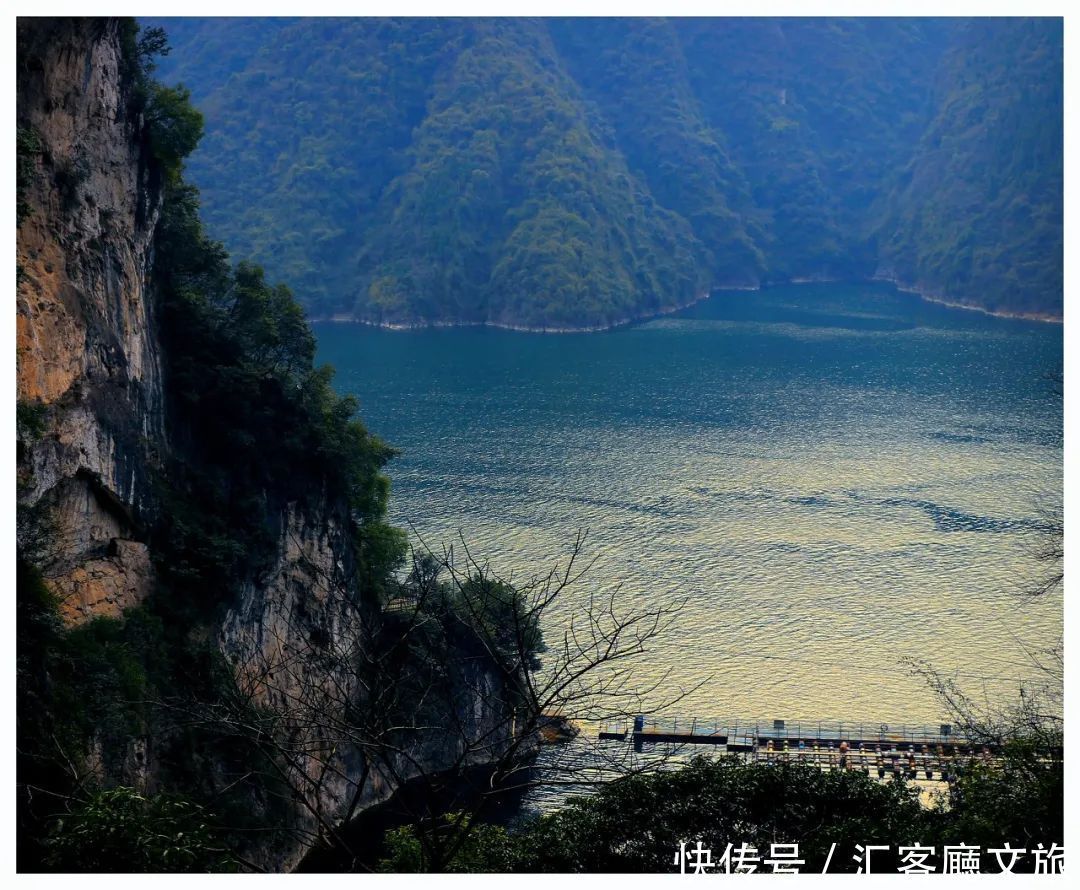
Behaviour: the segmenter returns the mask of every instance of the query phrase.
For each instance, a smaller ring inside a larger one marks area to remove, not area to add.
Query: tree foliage
[[[964,768],[946,798],[928,807],[919,803],[918,788],[900,779],[882,783],[858,770],[830,771],[793,763],[748,763],[735,756],[718,759],[699,757],[677,770],[626,777],[606,784],[593,796],[575,799],[558,811],[509,829],[492,824],[476,825],[447,871],[594,873],[651,873],[679,871],[673,857],[684,841],[690,850],[699,841],[712,852],[714,867],[729,844],[736,849],[745,842],[766,859],[773,844],[797,844],[802,871],[821,873],[828,861],[830,873],[856,871],[855,844],[886,847],[873,855],[874,872],[897,871],[899,845],[933,846],[968,844],[983,848],[982,869],[992,873],[1000,868],[988,849],[1009,845],[1027,850],[1063,843],[1063,774],[1060,761],[1049,765],[1033,747],[1016,739],[998,764],[975,762]],[[415,830],[407,826],[386,832],[381,869],[388,871],[419,871],[424,864]],[[1031,870],[1031,856],[1018,870]],[[931,862],[940,871],[940,858]]]
[[[167,572],[197,589],[226,600],[230,588],[257,568],[276,542],[276,528],[255,520],[291,502],[346,504],[345,523],[355,527],[357,561],[364,566],[366,587],[377,588],[404,556],[404,537],[384,524],[390,482],[380,471],[395,452],[356,419],[357,400],[335,394],[331,367],[314,367],[315,342],[300,307],[286,287],[268,283],[262,268],[243,262],[232,268],[223,247],[206,236],[199,218],[198,191],[179,180],[169,183],[155,243],[157,251],[154,272],[162,298],[162,332],[166,352],[169,392],[181,459],[162,495],[170,505],[163,540]]]
[[[202,136],[204,123],[202,115],[190,103],[190,92],[183,86],[173,88],[154,83],[151,88],[149,100],[145,111],[150,147],[156,159],[171,173],[178,174],[181,161],[194,150]]]

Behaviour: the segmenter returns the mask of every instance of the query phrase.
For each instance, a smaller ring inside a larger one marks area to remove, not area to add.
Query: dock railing
[[[886,748],[904,751],[969,749],[980,746],[954,731],[949,724],[928,725],[896,724],[835,720],[830,721],[776,720],[733,718],[691,718],[647,716],[643,715],[632,721],[620,721],[603,727],[599,737],[613,739],[667,740],[689,743],[709,743],[723,737],[736,746],[764,746],[771,742],[774,748],[788,748],[802,743],[804,747],[836,748],[845,741],[852,750],[872,748],[877,751]]]

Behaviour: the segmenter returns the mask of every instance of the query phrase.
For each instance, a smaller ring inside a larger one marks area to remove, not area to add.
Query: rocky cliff
[[[285,730],[275,755],[301,777],[278,810],[274,840],[244,844],[247,861],[276,871],[292,868],[319,833],[393,793],[403,779],[437,770],[459,758],[464,739],[448,735],[405,745],[401,757],[376,765],[338,730],[346,710],[365,707],[372,694],[354,663],[372,644],[382,618],[378,600],[362,588],[356,536],[381,518],[386,494],[378,469],[390,452],[376,443],[360,472],[374,506],[360,519],[356,500],[324,480],[318,491],[296,497],[297,485],[262,474],[254,498],[242,497],[240,515],[268,544],[256,559],[234,558],[239,578],[209,577],[221,587],[208,610],[178,609],[168,599],[197,593],[170,562],[178,550],[168,535],[202,525],[174,516],[179,502],[188,510],[213,510],[188,491],[210,452],[214,453],[213,477],[235,491],[226,446],[202,441],[178,408],[169,373],[178,366],[177,339],[163,336],[160,284],[161,228],[179,181],[154,155],[132,23],[109,19],[21,19],[18,31],[18,550],[56,597],[65,631],[93,630],[92,618],[126,618],[134,606],[145,605],[185,654],[191,640],[207,641],[232,672],[226,699],[242,698]],[[236,787],[255,812],[270,795],[254,779],[229,773],[219,752],[189,750],[182,734],[159,718],[144,716],[115,736],[94,725],[78,753],[100,783],[134,785],[150,793],[171,789],[176,775],[215,798]],[[445,717],[476,736],[497,737],[508,732],[500,678],[474,657]],[[283,403],[313,411],[346,448],[363,448],[365,431],[341,416],[349,405],[323,393],[314,405]],[[43,653],[19,653],[42,666],[37,699],[47,703],[58,683]],[[264,414],[283,411],[278,380],[258,373],[254,393],[268,393]],[[206,723],[235,705],[203,697],[199,719]],[[326,380],[308,366],[305,386],[326,394]],[[308,333],[293,331],[310,366]],[[130,700],[111,703],[103,712],[130,707]],[[135,665],[129,673],[150,676],[150,667]]]
[[[70,623],[103,614],[112,615],[147,596],[154,579],[145,539],[147,515],[153,508],[150,476],[165,445],[161,360],[146,283],[161,195],[140,140],[140,122],[128,114],[129,95],[120,76],[121,60],[116,22],[89,19],[19,26],[18,109],[21,218],[17,238],[17,380],[20,411],[18,469],[21,546],[35,552],[45,575],[61,596],[63,613]]]

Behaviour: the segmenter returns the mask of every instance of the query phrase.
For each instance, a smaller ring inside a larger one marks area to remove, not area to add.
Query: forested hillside
[[[890,215],[882,229],[882,257],[899,278],[960,301],[998,311],[1061,314],[1063,287],[1063,62],[1061,25],[1058,21],[985,19],[963,25],[943,64],[936,113],[893,192]]]
[[[1059,20],[512,19],[160,19],[177,51],[160,66],[163,79],[184,82],[207,117],[207,136],[191,163],[211,231],[294,287],[314,315],[343,314],[378,322],[474,321],[553,328],[605,325],[683,305],[711,288],[807,278],[885,275],[932,294],[997,310],[1060,316],[1062,304],[1062,30]]]

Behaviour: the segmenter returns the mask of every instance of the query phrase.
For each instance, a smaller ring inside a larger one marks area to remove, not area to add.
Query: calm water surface
[[[588,528],[588,554],[598,560],[581,592],[618,583],[640,605],[690,598],[674,629],[638,662],[642,683],[671,669],[671,687],[703,685],[674,710],[680,716],[934,722],[941,708],[901,660],[919,657],[952,674],[975,696],[1012,696],[1033,670],[1023,648],[1045,646],[1062,632],[1061,599],[1031,605],[1016,594],[1037,569],[1029,554],[1042,522],[1040,508],[1060,505],[1062,482],[1061,398],[1043,378],[1062,366],[1061,326],[1008,320],[932,305],[884,285],[805,285],[748,293],[725,293],[676,315],[605,334],[538,335],[479,328],[386,331],[351,325],[318,324],[320,359],[338,367],[337,388],[358,395],[367,426],[404,451],[391,465],[393,521],[411,525],[432,545],[464,539],[497,569],[526,576],[548,568],[566,552],[578,528]],[[570,600],[547,620],[553,632],[574,606]]]

